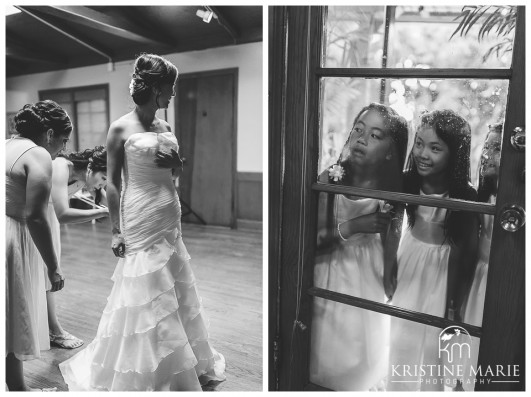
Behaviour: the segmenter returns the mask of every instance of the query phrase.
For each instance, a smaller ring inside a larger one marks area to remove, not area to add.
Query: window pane
[[[511,64],[516,6],[466,6],[464,10],[481,15],[474,24],[464,26],[466,34],[462,36],[460,31],[453,35],[462,19],[458,18],[463,10],[462,6],[358,6],[330,6],[327,14],[323,66],[351,68],[380,67],[403,68],[509,68]],[[386,25],[386,10],[389,14],[388,33],[388,42],[385,41]],[[487,23],[495,22],[491,28],[486,30]],[[499,26],[505,27],[498,31]]]
[[[85,114],[89,112],[90,112],[90,102],[86,101],[78,101],[76,104],[78,114],[85,113]]]
[[[108,127],[107,122],[107,116],[105,112],[96,112],[92,110],[95,108],[100,109],[102,105],[98,102],[103,102],[103,107],[105,108],[105,100],[91,100],[89,101],[82,101],[77,103],[78,123],[78,132],[80,149],[92,148],[97,145],[104,145],[106,140],[106,135]]]
[[[380,200],[319,193],[317,248],[314,271],[314,285],[317,287],[422,313],[481,326],[493,223],[493,216],[467,213],[447,213],[447,209],[419,206],[405,214],[399,203],[385,203]],[[389,382],[390,364],[415,365],[444,363],[437,355],[439,329],[361,309],[315,297],[312,322],[311,381],[334,390],[361,390],[408,387],[420,387],[429,389],[433,386],[419,383],[422,377],[415,377],[415,383],[405,385],[398,382],[392,386]],[[478,343],[471,345],[472,352],[467,365],[475,365]],[[445,386],[439,382],[435,389]]]
[[[98,100],[94,100],[90,101],[90,110],[93,112],[105,112],[106,110],[106,102],[104,99],[100,99]]]
[[[385,6],[329,6],[326,23],[324,67],[382,67],[384,25],[385,21]]]
[[[393,109],[407,121],[408,133],[406,159],[410,154],[414,143],[415,133],[421,121],[420,116],[427,111],[451,109],[469,123],[471,134],[470,163],[469,170],[462,170],[470,173],[472,184],[477,188],[479,183],[480,165],[490,167],[491,178],[497,178],[500,154],[501,126],[505,116],[508,88],[508,80],[467,80],[463,79],[443,80],[409,79],[369,79],[328,77],[321,80],[321,119],[320,123],[321,139],[320,158],[318,171],[322,181],[326,181],[324,172],[338,162],[342,151],[344,151],[342,159],[349,155],[347,151],[352,150],[355,136],[353,122],[361,110],[371,102],[381,102]],[[386,188],[384,177],[390,175],[394,168],[404,169],[405,162],[402,155],[398,163],[386,162],[381,158],[382,164],[388,166],[380,171],[381,179],[371,187],[382,190],[394,190]],[[497,179],[492,179],[491,187],[496,191]],[[488,132],[494,129],[498,132],[496,138]],[[347,180],[333,182],[348,184]],[[496,129],[488,126],[498,125]],[[495,138],[495,142],[486,142]],[[352,135],[353,139],[347,140]]]

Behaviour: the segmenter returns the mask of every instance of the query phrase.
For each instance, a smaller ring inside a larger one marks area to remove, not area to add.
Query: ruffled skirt
[[[45,309],[46,301],[42,268],[40,263],[42,259],[33,241],[26,224],[6,215],[6,354],[13,353],[20,360],[27,360],[39,358],[42,347],[39,340],[39,322],[46,321],[46,313]]]
[[[211,381],[224,381],[225,358],[211,347],[208,340],[207,322],[203,315],[194,277],[189,261],[189,256],[180,236],[176,237],[174,231],[145,250],[129,254],[119,260],[113,278],[114,284],[101,318],[96,337],[84,350],[59,365],[65,381],[71,390],[128,391],[172,391],[201,390],[201,386]]]

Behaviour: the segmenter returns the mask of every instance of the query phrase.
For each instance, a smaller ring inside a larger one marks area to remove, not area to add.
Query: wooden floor
[[[239,231],[222,228],[183,224],[183,239],[192,258],[191,262],[198,282],[198,288],[210,325],[209,332],[212,345],[225,356],[227,363],[227,380],[216,387],[217,391],[262,391],[262,235],[260,231]],[[117,261],[110,249],[110,232],[108,221],[101,222],[62,226],[62,267],[66,277],[65,289],[57,294],[59,319],[65,329],[89,343],[95,336],[101,314],[112,286],[111,276]],[[60,390],[67,390],[57,365],[80,350],[66,350],[53,347],[48,351],[44,351],[40,360],[27,361],[24,366],[27,383],[31,387],[56,387]]]

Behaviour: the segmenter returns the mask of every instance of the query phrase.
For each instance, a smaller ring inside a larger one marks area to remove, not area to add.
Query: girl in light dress
[[[190,257],[183,242],[181,230],[181,208],[172,177],[182,173],[182,162],[178,154],[178,145],[168,123],[154,115],[158,109],[167,108],[173,96],[177,77],[177,68],[164,58],[151,54],[143,54],[135,60],[135,68],[130,85],[130,93],[136,105],[134,110],[111,123],[107,139],[109,178],[107,192],[112,229],[112,250],[119,259],[112,278],[114,284],[102,314],[95,339],[83,350],[59,366],[69,390],[100,391],[201,391],[201,385],[224,380],[225,360],[210,344],[207,326],[190,261]]]
[[[488,270],[494,216],[482,214],[480,218],[480,226],[478,252],[478,259],[464,310],[463,322],[480,327],[482,323]],[[490,125],[482,151],[479,172],[478,197],[479,202],[495,203],[497,191],[502,138],[502,124]],[[457,385],[456,390],[473,391],[475,386],[474,377],[471,367],[476,370],[479,351],[479,338],[472,337],[470,360],[464,360],[463,366],[464,370],[464,381]]]
[[[470,267],[474,252],[474,237],[478,227],[474,216],[466,213],[450,212],[443,208],[409,205],[406,209],[409,227],[402,236],[398,251],[397,287],[392,300],[394,306],[440,317],[454,313],[461,304],[462,286],[462,276]],[[468,122],[451,110],[436,110],[421,116],[409,160],[409,166],[405,176],[405,189],[407,193],[433,197],[462,199],[476,201],[476,192],[470,182],[470,148],[471,134]],[[444,390],[444,384],[438,376],[421,377],[420,365],[441,365],[438,352],[438,328],[394,317],[391,322],[391,344],[387,390]]]
[[[81,152],[74,152],[67,155],[59,155],[53,162],[52,190],[48,207],[48,218],[51,225],[54,248],[59,261],[61,254],[60,231],[60,224],[77,223],[85,222],[107,216],[108,208],[79,209],[69,208],[69,198],[84,187],[96,197],[98,189],[101,195],[105,196],[100,190],[106,186],[106,149],[102,146],[98,146],[93,149],[88,149]],[[62,327],[57,316],[55,304],[55,293],[50,291],[50,284],[46,283],[46,293],[47,321],[41,322],[40,332],[45,338],[41,345],[42,349],[49,348],[49,342],[58,347],[70,349],[81,347],[83,341],[67,332]]]
[[[58,291],[64,287],[64,278],[53,248],[52,233],[47,215],[47,206],[50,193],[52,174],[52,160],[64,149],[72,131],[72,123],[66,112],[56,102],[46,100],[30,105],[25,105],[14,117],[15,128],[18,134],[6,141],[6,252],[6,382],[9,391],[42,391],[38,389],[31,389],[25,382],[23,374],[23,361],[40,357],[40,347],[38,332],[41,312],[38,305],[45,302],[45,290],[40,261],[44,261],[47,267],[46,277],[50,280],[50,291]]]
[[[317,257],[314,273],[314,286],[382,303],[387,301],[384,284],[389,292],[392,288],[387,281],[393,280],[389,273],[396,251],[398,241],[397,220],[390,221],[397,209],[388,212],[390,205],[375,199],[362,199],[350,196],[321,194],[320,216],[325,215],[327,219],[321,219]],[[354,391],[375,390],[382,387],[382,381],[387,372],[389,318],[381,314],[320,298],[315,298],[311,340],[310,381],[321,386],[338,391]],[[331,183],[338,182],[344,185],[401,192],[402,171],[407,145],[407,122],[391,108],[380,104],[373,103],[362,109],[355,119],[352,130],[337,163],[320,176],[320,181]],[[384,251],[390,252],[389,260],[384,261]],[[385,249],[381,242],[386,239]]]

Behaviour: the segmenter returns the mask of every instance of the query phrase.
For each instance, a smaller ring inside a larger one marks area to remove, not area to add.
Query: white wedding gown
[[[189,263],[190,257],[182,241],[180,216],[181,211],[170,170],[157,167],[154,161],[157,150],[178,149],[177,141],[171,132],[162,133],[146,132],[132,134],[123,145],[125,154],[121,211],[122,230],[126,243],[126,256],[119,259],[112,278],[114,284],[101,318],[96,337],[84,350],[58,366],[70,390],[147,391],[170,391],[201,390],[201,386],[212,380],[224,381],[225,359],[211,347],[208,340],[207,322],[203,315],[193,273]]]

